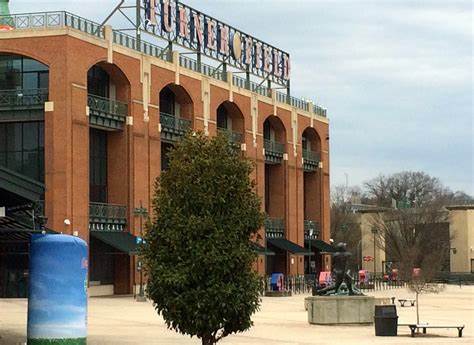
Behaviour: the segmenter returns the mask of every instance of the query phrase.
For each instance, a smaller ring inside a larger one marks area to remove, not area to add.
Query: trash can
[[[376,305],[375,308],[374,322],[375,326],[375,336],[397,336],[398,318],[395,305]]]

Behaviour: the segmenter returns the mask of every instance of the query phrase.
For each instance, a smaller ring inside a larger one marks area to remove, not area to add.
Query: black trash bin
[[[375,326],[375,336],[397,336],[398,318],[395,305],[376,305],[375,308],[374,322]]]

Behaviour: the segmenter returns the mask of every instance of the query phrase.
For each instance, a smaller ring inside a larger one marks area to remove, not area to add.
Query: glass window
[[[39,178],[39,172],[38,155],[39,155],[38,151],[24,151],[23,153],[22,170],[24,171],[22,171],[24,175],[36,180]]]
[[[26,72],[30,72],[47,71],[48,69],[48,67],[40,62],[32,59],[26,58],[23,58],[23,71]]]
[[[172,115],[175,115],[175,96],[172,90],[167,87],[160,92],[159,98],[159,102],[160,112]]]
[[[270,140],[271,138],[271,127],[269,122],[267,121],[265,121],[264,124],[264,139]]]
[[[39,148],[44,150],[44,122],[38,122],[38,142]]]
[[[22,123],[10,123],[12,124],[7,124],[7,137],[6,150],[9,151],[21,151],[22,141]]]
[[[88,78],[87,84],[88,86],[88,93],[90,94],[108,98],[109,96],[109,87],[110,81],[108,73],[99,66],[94,66],[90,69],[89,69],[87,78]]]
[[[28,123],[23,123],[23,136],[22,134],[23,140],[23,150],[33,150],[37,149],[38,145],[38,124],[35,122],[26,122]]]
[[[0,90],[23,89],[35,89],[41,86],[47,88],[48,86],[48,67],[40,62],[29,58],[11,54],[0,54]]]
[[[38,73],[38,87],[44,89],[48,89],[49,87],[49,73],[45,72],[41,72],[43,73]]]
[[[42,134],[44,125],[43,122],[15,122],[0,124],[0,165],[4,166],[11,170],[41,182],[44,182],[44,138]]]
[[[218,109],[217,112],[217,127],[220,128],[226,129],[228,128],[227,119],[227,112],[224,106],[221,105]]]
[[[95,129],[90,129],[90,158],[89,162],[90,166],[90,201],[95,202],[107,202],[107,132]]]
[[[20,151],[9,151],[11,152],[7,152],[7,162],[6,167],[11,170],[18,172],[18,173],[22,173],[22,152]]]
[[[302,140],[302,146],[303,150],[307,150],[311,148],[308,147],[308,141],[306,137],[303,137]]]
[[[38,74],[36,73],[23,73],[23,89],[37,89],[38,87]]]

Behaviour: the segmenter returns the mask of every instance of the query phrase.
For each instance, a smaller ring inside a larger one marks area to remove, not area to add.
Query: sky
[[[420,0],[416,1],[390,0],[183,0],[184,3],[290,53],[292,62],[291,86],[293,95],[310,99],[327,108],[330,121],[330,164],[332,185],[343,184],[358,185],[380,174],[389,174],[401,171],[422,171],[439,178],[448,187],[474,195],[473,82],[473,43],[472,0]],[[29,1],[11,0],[10,6],[13,13],[51,10],[67,10],[100,23],[118,1],[99,0],[67,1]]]

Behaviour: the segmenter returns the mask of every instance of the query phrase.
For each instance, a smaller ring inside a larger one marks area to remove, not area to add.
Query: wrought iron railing
[[[53,28],[69,27],[100,38],[104,38],[104,29],[100,24],[65,11],[26,13],[0,16],[0,25],[7,25],[12,27],[17,30],[32,29]],[[140,52],[144,54],[160,58],[166,61],[172,62],[172,55],[170,51],[142,40],[138,40],[134,37],[119,31],[113,30],[113,42],[123,46]],[[227,75],[224,70],[203,63],[199,63],[195,60],[181,55],[179,62],[181,66],[204,74],[219,80],[226,81]],[[266,97],[271,97],[271,89],[261,84],[236,76],[232,77],[234,85],[247,89]],[[310,103],[304,100],[278,92],[276,93],[277,101],[288,104],[304,111],[310,111]],[[327,111],[318,105],[313,105],[313,112],[320,116],[327,117]]]
[[[235,132],[231,130],[224,128],[218,128],[218,132],[228,136],[229,140],[233,143],[240,146],[243,142],[243,134],[238,132]]]
[[[90,110],[99,112],[103,114],[115,117],[119,117],[121,120],[125,121],[125,117],[127,116],[128,112],[128,105],[127,103],[111,99],[95,95],[89,94],[88,97],[88,105]]]
[[[16,30],[52,28],[70,27],[101,38],[104,38],[103,28],[97,23],[71,13],[64,11],[56,11],[54,12],[48,12],[26,13],[6,15],[0,16],[0,25],[7,25],[12,27]]]
[[[177,134],[183,134],[191,128],[191,120],[182,118],[179,118],[173,115],[161,112],[160,113],[160,121],[162,128],[162,130],[167,131],[172,131]]]
[[[303,167],[305,171],[310,171],[308,172],[315,171],[319,166],[320,158],[320,154],[316,152],[309,150],[305,150],[304,148],[303,153]]]
[[[305,150],[304,148],[303,153],[303,159],[314,162],[319,163],[320,159],[320,154],[316,152],[309,150]]]
[[[283,154],[285,151],[285,145],[277,142],[273,140],[264,139],[263,143],[265,150],[265,154],[269,154],[269,153],[281,155],[283,156]]]
[[[43,106],[48,99],[48,89],[42,88],[37,89],[24,89],[4,90],[0,90],[0,107],[26,107]]]
[[[172,55],[170,51],[166,49],[142,40],[138,40],[132,36],[119,31],[113,31],[113,42],[120,45],[140,52],[144,54],[156,57],[164,60],[170,62],[172,61]]]
[[[126,206],[104,203],[91,202],[89,205],[89,229],[92,231],[124,231],[127,223],[127,210]]]
[[[311,220],[304,220],[304,231],[305,239],[316,239],[318,238],[320,234],[320,230],[319,223]]]
[[[179,61],[180,66],[206,75],[214,78],[219,80],[226,81],[227,77],[225,72],[217,68],[204,63],[200,63],[196,60],[180,54]]]
[[[313,112],[318,115],[323,117],[327,117],[327,110],[317,105],[314,105],[313,108]]]
[[[264,222],[265,231],[267,239],[268,238],[285,238],[285,226],[284,219],[273,218],[267,217]]]
[[[285,275],[279,284],[272,285],[271,280],[271,276],[265,276],[264,278],[263,285],[264,293],[268,291],[285,291],[290,292],[293,294],[306,294],[311,292],[313,287],[315,283],[315,279],[314,275]]]

